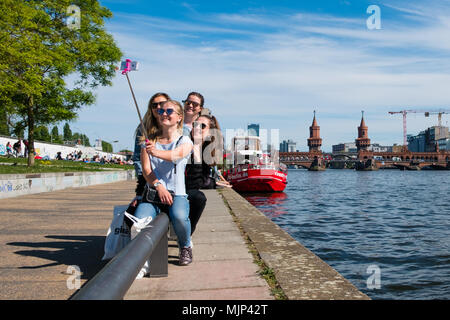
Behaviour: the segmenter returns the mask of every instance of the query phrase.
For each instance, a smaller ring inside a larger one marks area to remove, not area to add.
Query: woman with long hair
[[[183,135],[189,135],[192,130],[193,123],[198,117],[202,111],[204,107],[204,99],[203,95],[197,92],[190,92],[185,100],[183,100],[184,106],[184,120]]]
[[[163,204],[168,207],[168,213],[178,239],[178,244],[180,249],[179,260],[179,265],[187,265],[191,263],[193,258],[192,253],[190,232],[191,228],[189,217],[189,206],[185,186],[185,169],[189,156],[192,151],[192,141],[187,137],[182,135],[183,121],[183,109],[179,102],[170,99],[157,109],[158,120],[149,118],[145,124],[149,141],[142,145],[143,151],[140,156],[143,176],[146,180],[147,188],[154,188]],[[145,195],[134,213],[136,218],[142,219],[150,216],[154,219],[161,211],[161,206],[152,202],[147,202]],[[141,136],[141,143],[146,139]]]
[[[142,129],[140,123],[135,131],[135,144],[134,151],[133,155],[131,159],[133,162],[137,179],[137,185],[135,191],[136,195],[139,199],[142,194],[146,182],[142,174],[142,168],[140,158],[141,150],[140,139],[143,134],[141,131]],[[157,109],[161,107],[162,104],[171,99],[168,94],[162,92],[158,92],[153,95],[150,99],[148,105],[147,111],[144,116],[143,119],[144,124],[151,126],[156,123],[158,118]],[[134,202],[134,206],[137,204]]]
[[[217,119],[213,116],[202,115],[193,122],[193,128],[191,132],[191,138],[194,144],[193,151],[191,155],[190,163],[186,167],[186,190],[190,206],[191,235],[195,230],[198,222],[206,205],[207,200],[204,194],[200,189],[211,189],[215,188],[215,180],[211,175],[211,168],[221,163],[223,151],[223,139]]]

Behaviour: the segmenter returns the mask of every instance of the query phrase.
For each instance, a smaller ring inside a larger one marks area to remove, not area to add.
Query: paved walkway
[[[106,263],[101,261],[106,233],[111,222],[114,205],[122,205],[128,203],[133,197],[135,182],[119,182],[88,187],[67,189],[59,191],[24,196],[0,200],[0,299],[68,299],[75,293],[75,289],[69,289],[66,283],[76,284],[68,278],[74,274],[67,274],[68,266],[77,265],[81,272],[81,285],[94,276]]]
[[[81,269],[81,285],[94,276],[106,263],[100,260],[103,254],[105,235],[111,221],[114,206],[128,203],[134,195],[135,182],[121,182],[82,188],[75,188],[14,198],[0,200],[0,299],[68,299],[75,293],[75,289],[69,289],[67,283],[72,284],[71,275],[67,273],[68,266],[75,265]],[[214,190],[207,191],[208,203],[193,238],[194,244],[194,262],[186,267],[176,266],[178,250],[173,243],[169,250],[169,277],[136,280],[125,299],[272,299],[267,284],[256,273],[258,269],[220,195]]]
[[[135,281],[124,299],[179,300],[212,300],[216,299],[225,300],[255,300],[272,299],[267,283],[257,275],[258,269],[243,239],[237,226],[224,203],[222,198],[216,190],[205,190],[208,201],[193,237],[194,246],[193,250],[194,262],[188,266],[182,267],[178,265],[178,248],[175,242],[169,242],[169,276],[165,278],[146,278]]]

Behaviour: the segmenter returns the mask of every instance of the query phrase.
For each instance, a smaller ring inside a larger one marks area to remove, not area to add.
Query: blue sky
[[[388,111],[407,109],[437,109],[449,106],[450,60],[450,1],[356,1],[346,0],[322,1],[172,1],[102,0],[102,5],[109,7],[115,16],[105,24],[126,57],[140,62],[140,71],[130,74],[141,111],[145,112],[146,104],[153,93],[161,91],[169,93],[173,99],[183,100],[189,91],[198,91],[204,94],[207,105],[218,118],[223,129],[245,128],[248,123],[259,123],[262,128],[279,130],[280,140],[293,139],[301,151],[308,150],[306,145],[314,109],[320,126],[324,151],[330,151],[333,144],[354,141],[363,109],[372,142],[390,144],[402,142],[402,120],[400,115],[389,115]],[[99,137],[107,141],[119,140],[113,147],[133,149],[133,133],[138,120],[126,79],[118,73],[113,86],[97,89],[97,104],[83,109],[72,126],[74,131],[83,131],[93,140]],[[437,116],[426,118],[421,114],[410,114],[408,118],[408,133],[416,134],[421,130],[437,123]],[[381,29],[369,30],[365,21],[371,16],[366,11],[369,5],[378,5],[381,13]],[[444,115],[444,124],[448,124],[450,115]]]

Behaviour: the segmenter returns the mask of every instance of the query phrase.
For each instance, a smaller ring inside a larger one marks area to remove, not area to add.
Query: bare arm
[[[158,180],[155,175],[151,168],[150,159],[147,153],[143,152],[141,152],[140,157],[142,168],[142,172],[145,179],[150,186],[154,185]]]
[[[188,143],[185,143],[179,146],[173,150],[158,150],[153,143],[149,142],[147,142],[146,150],[148,154],[166,161],[175,162],[179,160],[184,158],[190,154],[193,148],[192,144]]]
[[[151,187],[152,186],[158,181],[158,180],[155,175],[151,168],[150,158],[146,152],[141,152],[141,156],[142,172],[145,179]],[[171,205],[173,204],[173,200],[171,195],[165,187],[161,184],[156,187],[156,189],[160,198],[162,202],[166,204]]]

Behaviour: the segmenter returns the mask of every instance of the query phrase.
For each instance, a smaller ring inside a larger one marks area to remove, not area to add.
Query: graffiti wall
[[[87,156],[85,157],[91,158],[95,155],[99,155],[101,157],[106,156],[107,159],[115,158],[119,158],[123,160],[127,160],[125,156],[112,153],[103,152],[92,147],[87,147],[79,145],[74,147],[62,145],[48,143],[42,142],[35,142],[34,146],[35,148],[36,155],[46,159],[51,160],[55,159],[58,152],[61,152],[62,159],[65,159],[68,154],[81,151],[83,155],[82,157]],[[6,146],[8,142],[13,146],[18,140],[15,138],[3,136],[0,136],[0,155],[7,155]],[[21,155],[24,155],[24,151],[25,147],[22,140],[21,147]]]
[[[27,178],[27,175],[20,175],[16,174],[12,175],[0,175],[0,199],[15,197],[22,195],[48,192],[70,188],[84,187],[101,184],[110,183],[135,179],[135,174],[134,170],[129,170],[127,171],[91,172],[69,173],[45,173],[33,175],[33,178]]]

